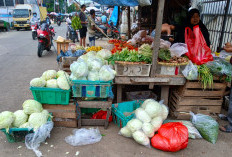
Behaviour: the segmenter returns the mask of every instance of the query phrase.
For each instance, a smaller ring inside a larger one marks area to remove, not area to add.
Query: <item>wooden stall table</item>
[[[122,102],[122,87],[125,85],[148,85],[150,89],[153,89],[154,85],[160,85],[161,87],[161,100],[164,100],[164,104],[167,105],[168,105],[169,92],[169,86],[172,85],[177,85],[181,86],[185,84],[186,80],[183,75],[172,76],[168,75],[157,75],[153,78],[149,77],[126,77],[120,76],[115,77],[115,83],[117,86],[117,103]]]

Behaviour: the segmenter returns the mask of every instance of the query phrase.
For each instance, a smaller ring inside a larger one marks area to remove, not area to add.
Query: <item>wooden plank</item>
[[[77,120],[72,120],[74,121],[54,121],[54,126],[57,127],[62,127],[75,128],[77,127]]]
[[[122,101],[122,85],[118,84],[117,85],[117,103],[123,102]]]
[[[184,112],[195,111],[203,107],[204,108],[208,109],[211,113],[220,113],[221,111],[221,107],[223,106],[203,106],[205,107],[201,106],[177,106],[179,105],[175,106],[176,110],[174,110],[179,112],[180,111]]]
[[[160,43],[161,30],[162,28],[163,16],[165,0],[158,0],[157,19],[156,17],[156,31],[155,35],[154,44],[155,46],[153,47],[152,64],[151,77],[155,77],[156,70],[157,64],[158,53],[157,53],[159,49]]]
[[[137,83],[141,82],[154,83],[165,83],[170,82],[170,79],[168,78],[151,78],[147,77],[149,78],[131,78],[131,82]]]
[[[192,90],[187,90],[180,96],[184,96],[188,97],[186,96],[197,97],[222,97],[224,93],[224,91],[206,91]]]
[[[105,121],[107,120],[103,119],[81,119],[81,125],[84,126],[104,126],[105,125]]]
[[[110,101],[77,101],[79,107],[82,108],[104,108],[106,109],[112,106],[112,100],[108,100]]]
[[[53,109],[68,110],[75,111],[76,109],[76,105],[73,105],[73,102],[72,104],[66,105],[56,105],[44,104],[42,105],[44,109]]]
[[[169,92],[169,86],[161,86],[161,100],[164,100],[164,104],[167,106],[168,106]]]
[[[192,88],[196,89],[197,88],[202,89],[202,84],[199,82],[186,82],[186,84],[185,88]],[[224,90],[222,89],[226,88],[226,83],[214,83],[213,86],[214,91],[215,89],[219,89]]]
[[[59,112],[54,112],[52,113],[55,118],[77,118],[77,113],[73,112],[75,113],[71,113]]]
[[[223,101],[223,99],[215,99],[217,100],[213,99],[201,98],[197,97],[191,98],[185,97],[187,98],[182,98],[181,102],[180,100],[178,104],[178,105],[183,106],[181,105],[186,106],[190,105],[192,106],[196,105],[197,106],[209,106],[207,105],[213,106],[217,106],[222,105]]]

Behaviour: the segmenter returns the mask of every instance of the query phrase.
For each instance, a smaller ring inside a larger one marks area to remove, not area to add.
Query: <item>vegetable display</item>
[[[86,48],[87,53],[88,52],[93,51],[97,52],[101,50],[103,48],[99,46],[93,46]]]
[[[158,57],[162,60],[165,61],[169,61],[171,58],[171,53],[169,49],[165,49],[161,48],[159,51]]]
[[[81,21],[79,17],[80,16],[74,16],[72,19],[72,21],[71,26],[72,26],[74,30],[78,30],[82,28]]]
[[[208,88],[212,88],[213,86],[213,77],[212,73],[211,73],[209,68],[204,64],[200,65],[198,67],[198,77],[199,77],[203,87],[203,89],[206,89],[208,86]]]
[[[148,99],[143,102],[143,103],[139,109],[138,107],[135,111],[135,118],[129,121],[125,127],[121,128],[119,134],[120,134],[125,137],[133,137],[134,140],[138,143],[145,146],[149,146],[150,142],[149,138],[153,137],[155,133],[161,126],[164,120],[167,118],[168,114],[168,108],[165,106],[152,99]]]

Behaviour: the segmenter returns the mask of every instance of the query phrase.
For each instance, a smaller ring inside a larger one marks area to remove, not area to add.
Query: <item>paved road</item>
[[[101,142],[91,145],[76,147],[71,146],[65,143],[64,138],[72,133],[73,129],[67,128],[54,128],[51,135],[51,138],[47,140],[47,145],[43,143],[40,149],[46,157],[75,157],[75,153],[78,151],[80,152],[79,156],[84,157],[143,157],[158,156],[162,157],[171,156],[187,156],[194,157],[198,156],[207,157],[231,156],[232,140],[232,134],[219,133],[219,139],[215,145],[212,144],[203,140],[189,140],[188,148],[182,151],[175,153],[169,153],[156,150],[152,148],[150,149],[139,145],[132,140],[122,137],[118,133],[119,130],[117,126],[111,123],[108,129],[106,130],[99,126],[101,133],[105,135],[101,141]],[[26,99],[33,98],[29,89],[29,83],[31,79],[40,76],[45,70],[52,69],[57,70],[56,55],[54,52],[45,53],[42,58],[37,58],[37,41],[33,41],[31,35],[30,31],[12,31],[8,33],[4,32],[0,32],[0,107],[0,111],[8,110],[11,111],[15,111],[22,108],[22,104]],[[4,134],[0,132],[0,156],[17,157],[21,156],[24,157],[31,157],[35,156],[34,153],[26,148],[24,143],[8,143]],[[66,28],[64,26],[57,28],[55,25],[55,29],[58,35],[64,36]],[[97,44],[103,44],[105,41],[101,41]],[[52,144],[55,147],[51,147]],[[22,148],[18,147],[22,145]],[[70,152],[67,155],[66,152]]]

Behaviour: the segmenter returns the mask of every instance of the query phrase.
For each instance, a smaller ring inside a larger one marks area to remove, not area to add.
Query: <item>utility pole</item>
[[[56,0],[54,0],[54,12],[57,12],[55,11],[56,5]]]
[[[67,11],[67,0],[65,0],[65,4],[64,2],[65,8],[65,15]]]

